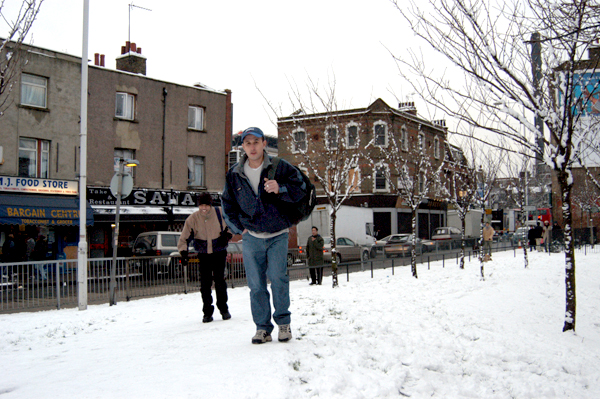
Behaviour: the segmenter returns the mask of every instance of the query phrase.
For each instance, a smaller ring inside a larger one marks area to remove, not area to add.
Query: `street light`
[[[129,173],[125,173],[124,168],[125,166],[130,167],[134,167],[140,165],[137,160],[118,158],[119,165],[119,169],[113,178],[113,182],[116,178],[116,193],[113,192],[116,198],[115,223],[113,242],[113,253],[110,278],[110,299],[109,297],[110,306],[116,305],[116,261],[118,244],[120,211],[121,199],[122,195],[125,194],[125,196],[129,195],[132,187],[127,187],[127,193],[123,193],[123,179],[127,176],[131,179]],[[113,185],[111,181],[111,190]]]

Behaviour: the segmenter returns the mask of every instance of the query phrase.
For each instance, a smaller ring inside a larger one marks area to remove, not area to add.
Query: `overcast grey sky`
[[[394,61],[387,49],[400,53],[413,44],[414,38],[398,12],[388,0],[307,0],[303,1],[267,0],[250,1],[236,0],[134,0],[133,5],[151,10],[131,7],[130,36],[147,58],[147,76],[180,84],[202,83],[218,90],[231,89],[233,94],[234,112],[233,128],[235,133],[249,126],[260,126],[267,134],[276,135],[275,119],[256,87],[274,104],[283,108],[282,117],[294,111],[289,103],[290,81],[304,87],[309,77],[325,86],[335,76],[338,108],[365,107],[379,97],[394,107],[398,104],[395,95],[402,100],[411,100],[409,86],[401,81]],[[30,37],[33,45],[82,56],[83,0],[45,0]],[[130,0],[90,0],[89,59],[96,53],[106,54],[106,67],[113,68],[121,47],[128,40]],[[7,0],[4,11],[7,15],[22,0]],[[426,110],[417,103],[420,114]]]

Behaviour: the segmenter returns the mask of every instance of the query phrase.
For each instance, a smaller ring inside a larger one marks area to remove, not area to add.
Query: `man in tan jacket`
[[[214,306],[212,304],[212,283],[215,282],[216,304],[224,321],[231,318],[227,304],[227,287],[224,275],[226,261],[228,240],[231,236],[223,219],[220,208],[212,207],[212,196],[207,193],[203,193],[198,196],[198,204],[199,210],[190,215],[186,220],[178,244],[178,249],[184,262],[187,262],[188,254],[188,240],[193,240],[193,244],[198,253],[201,283],[201,292],[203,303],[203,324],[213,321]]]
[[[487,221],[483,230],[483,241],[484,239],[483,247],[483,255],[485,256],[486,254],[490,256],[491,258],[491,254],[493,238],[495,231],[492,226],[491,228],[489,221],[488,223]]]

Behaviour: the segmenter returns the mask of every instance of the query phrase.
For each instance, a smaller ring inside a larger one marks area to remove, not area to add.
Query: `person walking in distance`
[[[186,220],[177,245],[183,262],[188,262],[188,240],[193,240],[193,244],[198,253],[201,283],[201,292],[203,304],[203,323],[213,322],[214,309],[212,295],[212,283],[215,282],[216,304],[224,321],[231,318],[227,303],[227,286],[224,276],[228,242],[232,235],[227,229],[220,209],[212,206],[212,196],[207,193],[203,193],[198,196],[198,210],[190,215]]]
[[[292,224],[286,211],[306,196],[306,185],[297,169],[281,158],[271,180],[267,177],[273,168],[272,159],[266,152],[267,141],[261,129],[252,126],[242,132],[241,136],[244,153],[239,161],[228,171],[222,197],[222,205],[226,222],[234,234],[242,234],[243,259],[250,293],[251,310],[256,332],[252,339],[253,345],[272,341],[271,334],[274,328],[271,318],[270,294],[267,288],[267,277],[271,284],[271,289],[274,311],[272,315],[273,320],[279,327],[278,340],[282,342],[288,341],[292,338],[289,287],[289,277],[287,273],[288,231]]]
[[[492,246],[493,238],[495,231],[492,226],[491,227],[489,222],[485,222],[485,226],[483,229],[483,238],[484,242],[483,249],[483,256],[488,255],[491,257]]]
[[[318,233],[318,228],[314,226],[312,228],[312,235],[308,239],[306,249],[308,265],[310,268],[310,273],[311,279],[310,286],[315,284],[322,285],[323,268],[322,266],[324,262],[323,256],[324,240]],[[321,266],[316,268],[313,266]]]

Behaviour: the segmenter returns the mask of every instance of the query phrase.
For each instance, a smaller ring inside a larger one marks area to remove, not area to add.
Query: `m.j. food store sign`
[[[78,182],[69,180],[46,179],[9,176],[0,176],[0,191],[19,193],[55,194],[68,195],[78,195]]]

